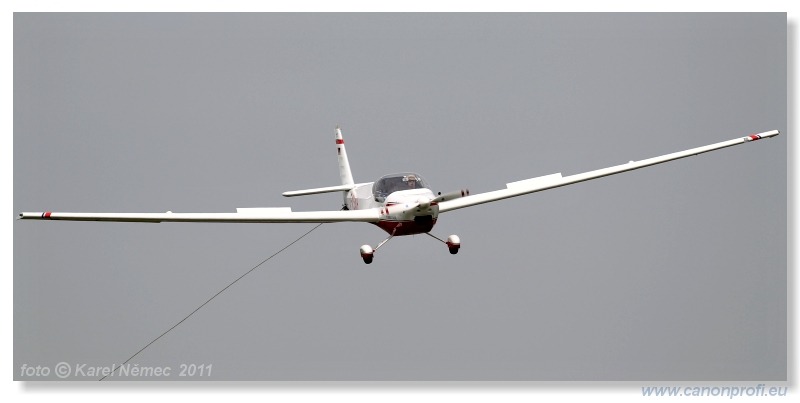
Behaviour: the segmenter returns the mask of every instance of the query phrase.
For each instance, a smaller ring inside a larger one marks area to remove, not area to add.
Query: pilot
[[[413,189],[416,188],[416,178],[412,176],[411,176],[407,178],[407,185],[409,189]]]

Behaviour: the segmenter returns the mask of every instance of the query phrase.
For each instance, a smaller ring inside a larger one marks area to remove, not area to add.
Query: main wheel
[[[446,243],[448,247],[450,254],[457,254],[460,247],[460,238],[456,235],[450,235],[447,239]]]
[[[373,260],[374,256],[374,250],[368,245],[363,245],[360,249],[360,254],[365,264],[371,264]]]

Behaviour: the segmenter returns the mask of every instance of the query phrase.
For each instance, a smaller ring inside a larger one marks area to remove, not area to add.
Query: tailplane
[[[355,184],[352,175],[341,131],[338,125],[335,130],[335,141],[338,157],[339,170],[341,185],[318,188],[290,191],[284,192],[282,196],[289,197],[324,193],[335,192],[346,192],[356,187],[365,184]]]
[[[347,185],[340,185],[328,187],[308,189],[301,190],[289,191],[282,193],[283,196],[288,197],[316,194],[336,192],[346,192],[362,184],[349,184]]]

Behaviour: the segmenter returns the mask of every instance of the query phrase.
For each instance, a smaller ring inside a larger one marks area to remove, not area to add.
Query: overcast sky
[[[282,191],[339,184],[332,129],[342,126],[355,179],[362,183],[396,171],[418,171],[438,192],[468,188],[474,193],[504,188],[507,182],[554,173],[573,174],[775,129],[786,132],[786,14],[19,14],[14,15],[14,214],[23,211],[145,212],[233,212],[238,207],[292,207],[295,211],[338,209],[342,202],[336,194],[284,199]],[[369,267],[357,255],[360,244],[378,244],[386,234],[370,224],[326,224],[240,282],[131,361],[142,366],[214,365],[210,380],[782,380],[786,378],[786,173],[787,135],[595,181],[444,214],[432,232],[441,237],[458,233],[463,245],[457,256],[427,236],[398,237],[382,247]],[[20,376],[22,365],[54,367],[58,362],[102,367],[121,363],[231,281],[314,226],[307,224],[154,224],[15,221],[14,226],[14,377],[19,380],[58,379]]]

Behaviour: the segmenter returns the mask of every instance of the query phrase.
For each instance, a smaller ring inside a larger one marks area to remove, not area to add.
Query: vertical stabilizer
[[[341,130],[337,124],[335,131],[335,141],[337,149],[340,177],[342,185],[347,185],[354,184],[354,182],[350,167],[349,161],[347,155]]]

